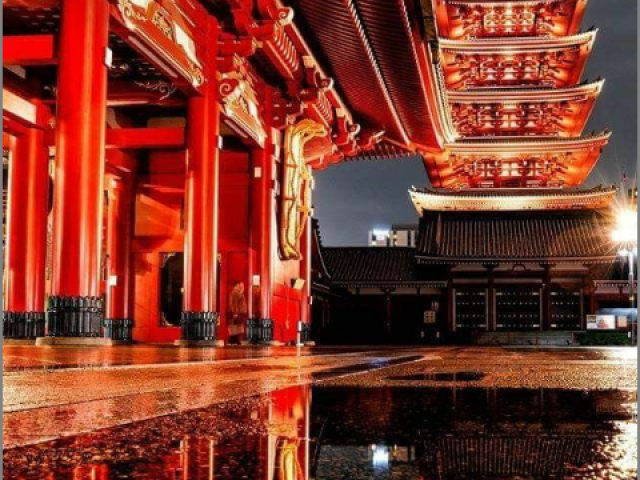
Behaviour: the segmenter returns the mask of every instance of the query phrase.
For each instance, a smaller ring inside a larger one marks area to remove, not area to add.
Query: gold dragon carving
[[[302,256],[300,250],[300,240],[311,211],[311,189],[312,177],[311,170],[305,157],[305,148],[308,143],[316,138],[329,136],[326,128],[317,122],[307,119],[287,128],[285,135],[285,153],[280,210],[280,245],[281,255],[284,260],[299,260]]]

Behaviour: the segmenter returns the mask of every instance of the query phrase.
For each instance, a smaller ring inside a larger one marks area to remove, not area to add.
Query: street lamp
[[[630,308],[635,308],[634,282],[634,273],[635,259],[637,256],[637,232],[638,226],[637,215],[637,211],[629,209],[624,209],[617,213],[616,218],[616,223],[611,235],[612,240],[619,246],[618,252],[618,256],[628,260],[629,273],[628,274]],[[632,323],[631,327],[632,343],[633,343],[633,335],[634,327]]]

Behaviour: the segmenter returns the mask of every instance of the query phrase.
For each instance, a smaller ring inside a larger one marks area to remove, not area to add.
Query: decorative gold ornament
[[[156,92],[160,94],[159,100],[164,100],[168,98],[177,91],[177,87],[173,84],[162,80],[158,80],[156,81],[145,81],[147,82],[134,81],[134,84],[145,89]]]
[[[127,29],[137,35],[139,41],[156,53],[178,73],[183,76],[196,88],[200,87],[205,81],[202,64],[199,58],[197,47],[192,34],[192,22],[175,3],[165,3],[163,7],[157,0],[117,0],[118,7],[121,14],[121,19]]]
[[[261,118],[259,110],[259,103],[251,76],[242,66],[241,60],[234,60],[234,70],[218,74],[219,82],[219,97],[221,101],[224,113],[230,120],[261,147],[263,147],[267,136],[266,130]]]
[[[143,2],[142,5],[134,0],[118,0],[118,4],[124,19],[127,24],[128,29],[133,27],[132,21],[142,22],[146,22],[147,20],[146,16],[139,11],[138,8],[143,8],[146,10],[149,2]]]
[[[299,260],[302,256],[300,250],[300,240],[311,211],[311,198],[312,174],[305,157],[305,147],[312,139],[328,136],[328,132],[324,126],[311,120],[306,119],[288,128],[285,135],[285,153],[280,209],[280,247],[281,255],[284,260]]]
[[[154,14],[152,18],[152,23],[170,40],[174,41],[173,30],[165,12],[159,8]]]

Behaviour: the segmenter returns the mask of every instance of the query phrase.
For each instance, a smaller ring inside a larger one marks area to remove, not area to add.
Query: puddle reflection
[[[411,479],[472,480],[559,479],[636,479],[636,392],[499,389],[475,388],[337,388],[297,386],[262,396],[37,445],[4,451],[4,479],[93,480],[129,479],[170,480],[212,480]]]

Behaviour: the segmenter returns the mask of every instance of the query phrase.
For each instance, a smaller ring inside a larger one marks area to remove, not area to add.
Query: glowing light
[[[375,445],[375,444],[371,446],[372,454],[372,463],[374,468],[379,469],[388,469],[389,467],[390,452],[388,447],[383,445]]]
[[[372,233],[375,238],[379,240],[385,239],[390,237],[390,231],[388,230],[378,229],[374,229]]]
[[[611,233],[611,237],[614,242],[620,244],[637,244],[637,231],[638,227],[637,216],[637,211],[626,209],[617,213],[615,226]]]

